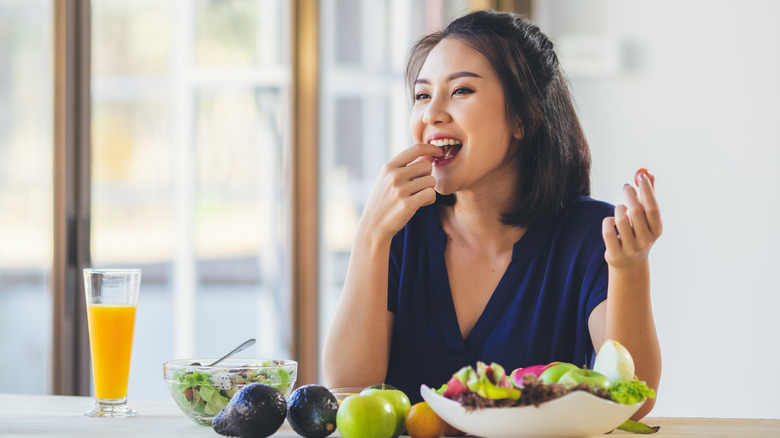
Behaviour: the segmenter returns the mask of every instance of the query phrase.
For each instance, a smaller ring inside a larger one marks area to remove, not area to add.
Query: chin
[[[441,177],[433,176],[436,177],[437,181],[434,188],[437,194],[447,196],[454,195],[456,190],[452,185],[447,183],[447,180]]]
[[[436,185],[438,186],[434,187],[435,191],[436,191],[437,195],[444,196],[453,196],[455,195],[455,191],[449,188],[442,186]]]

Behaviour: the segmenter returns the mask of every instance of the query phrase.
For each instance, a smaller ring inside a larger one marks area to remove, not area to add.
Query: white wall
[[[537,22],[552,37],[568,65],[572,91],[593,152],[593,196],[614,203],[622,202],[621,186],[631,180],[635,169],[646,166],[655,175],[665,228],[651,255],[653,304],[665,365],[656,407],[651,416],[684,416],[780,418],[780,254],[780,26],[780,2],[765,0],[611,0],[569,1],[537,1]]]

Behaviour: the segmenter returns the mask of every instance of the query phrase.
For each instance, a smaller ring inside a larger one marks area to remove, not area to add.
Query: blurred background
[[[767,0],[536,0],[523,2],[451,0],[320,0],[318,6],[318,156],[317,337],[322,340],[342,286],[355,227],[377,171],[388,158],[409,145],[408,104],[401,73],[406,52],[417,38],[474,8],[489,6],[528,12],[557,45],[593,155],[593,197],[621,204],[621,188],[640,166],[654,172],[666,230],[652,252],[653,303],[664,357],[664,371],[654,415],[780,418],[780,381],[773,376],[780,365],[777,265],[780,228],[776,225],[780,158],[780,31],[775,23],[780,3]],[[135,266],[143,269],[131,374],[131,398],[168,399],[160,364],[175,357],[217,357],[247,338],[256,336],[259,342],[242,356],[288,358],[293,355],[291,247],[293,228],[290,180],[294,171],[291,110],[292,65],[291,2],[284,0],[91,0],[91,96],[90,251],[93,266]],[[54,0],[0,0],[0,392],[44,394],[53,392],[52,370],[62,366],[52,355],[55,326],[52,277],[54,213]]]

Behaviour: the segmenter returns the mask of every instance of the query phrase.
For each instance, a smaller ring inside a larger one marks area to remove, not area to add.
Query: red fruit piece
[[[514,382],[516,386],[523,386],[523,377],[528,374],[533,374],[538,378],[546,369],[559,363],[560,362],[553,362],[543,365],[537,365],[531,366],[524,368],[520,368],[516,369],[511,373],[510,378]]]
[[[513,371],[510,376],[515,385],[519,386],[523,386],[523,376],[527,374],[532,374],[538,377],[549,365],[535,365],[523,368],[519,368]]]
[[[453,376],[447,383],[447,388],[442,395],[447,398],[454,398],[461,394],[471,392],[466,385],[460,381],[457,377]]]
[[[652,186],[654,187],[654,176],[652,176],[646,168],[641,168],[636,171],[635,176],[635,183],[638,187],[639,185],[639,180],[640,174],[644,174],[649,180]]]

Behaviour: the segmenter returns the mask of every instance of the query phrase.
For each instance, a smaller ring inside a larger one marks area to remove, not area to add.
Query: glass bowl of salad
[[[297,362],[289,360],[227,359],[214,366],[210,367],[191,364],[212,363],[215,359],[184,359],[167,361],[163,363],[165,381],[174,400],[181,410],[191,419],[198,424],[211,426],[213,417],[225,407],[233,395],[244,386],[256,382],[267,384],[276,388],[287,398],[291,392],[297,377]]]

